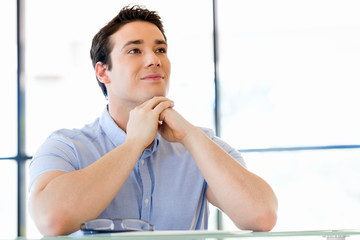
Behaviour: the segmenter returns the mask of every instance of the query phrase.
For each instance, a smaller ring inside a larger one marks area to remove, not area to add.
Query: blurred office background
[[[35,238],[41,236],[29,216],[26,204],[29,161],[37,148],[51,132],[60,128],[78,128],[92,121],[101,114],[106,102],[96,82],[89,55],[90,43],[95,33],[129,3],[139,3],[159,12],[163,19],[169,43],[169,57],[172,62],[172,73],[169,97],[175,100],[177,110],[194,124],[212,128],[225,140],[241,151],[250,171],[255,172],[271,184],[279,199],[279,216],[275,231],[359,228],[360,202],[360,116],[359,112],[360,94],[360,2],[356,0],[190,0],[175,1],[157,0],[148,1],[94,0],[0,0],[0,53],[1,82],[0,93],[1,120],[0,129],[0,238],[13,238],[19,235]],[[210,229],[236,230],[234,226],[226,216],[218,215],[216,209],[211,207]]]

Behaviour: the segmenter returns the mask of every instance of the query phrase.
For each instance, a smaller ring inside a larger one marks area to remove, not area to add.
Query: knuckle
[[[130,114],[138,114],[144,112],[144,109],[142,107],[138,106],[136,107],[130,111]]]

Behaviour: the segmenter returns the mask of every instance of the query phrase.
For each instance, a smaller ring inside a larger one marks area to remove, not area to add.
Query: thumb
[[[169,109],[166,109],[160,113],[159,120],[161,122],[166,122],[166,117],[168,113],[168,111],[171,109],[167,108]]]

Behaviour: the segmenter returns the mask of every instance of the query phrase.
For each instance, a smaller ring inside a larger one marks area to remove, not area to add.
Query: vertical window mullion
[[[25,163],[26,158],[25,153],[25,84],[25,80],[23,76],[24,68],[24,58],[23,54],[24,40],[24,29],[25,27],[23,19],[24,15],[24,2],[21,0],[17,0],[16,13],[17,27],[16,31],[17,37],[17,155],[16,159],[17,163],[18,181],[18,187],[17,220],[17,236],[25,236],[26,230],[26,221],[25,223],[26,215],[26,202]]]

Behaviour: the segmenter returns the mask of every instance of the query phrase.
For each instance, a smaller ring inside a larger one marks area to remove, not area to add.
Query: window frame
[[[24,46],[25,40],[25,0],[16,0],[16,16],[17,60],[17,152],[15,156],[9,157],[1,157],[0,160],[13,160],[17,162],[18,185],[17,190],[17,236],[26,236],[26,178],[26,161],[33,157],[26,155],[25,146],[25,125],[26,120],[25,105],[25,96],[26,92],[24,74],[24,56],[23,51],[26,46]],[[218,40],[217,7],[217,0],[212,0],[213,12],[213,44],[214,78],[215,97],[214,106],[214,111],[215,131],[217,136],[221,137],[220,127],[221,119],[219,105],[220,107],[221,96],[219,96],[218,71],[218,49],[217,44]],[[341,149],[360,148],[360,145],[352,144],[348,145],[315,146],[302,146],[279,148],[244,149],[239,149],[239,152],[258,152],[281,151],[295,151],[310,150],[312,151],[328,149]],[[217,216],[217,228],[222,229],[221,211],[218,211]]]

